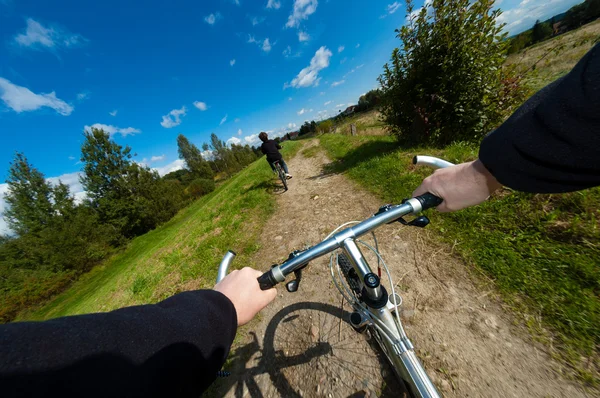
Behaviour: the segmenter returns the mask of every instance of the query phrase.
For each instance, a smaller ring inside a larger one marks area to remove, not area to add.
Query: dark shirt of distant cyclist
[[[269,140],[266,132],[261,132],[259,135],[259,139],[263,142],[261,146],[261,150],[263,154],[265,154],[269,163],[273,163],[275,161],[282,161],[282,156],[279,150],[282,147],[274,140]]]

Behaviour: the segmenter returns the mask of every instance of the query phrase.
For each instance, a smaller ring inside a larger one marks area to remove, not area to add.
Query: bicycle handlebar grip
[[[274,287],[277,283],[273,276],[271,271],[267,271],[257,279],[258,282],[261,290],[268,290]]]
[[[443,201],[443,199],[439,197],[428,192],[415,198],[421,203],[422,207],[423,211],[424,210],[439,206]]]

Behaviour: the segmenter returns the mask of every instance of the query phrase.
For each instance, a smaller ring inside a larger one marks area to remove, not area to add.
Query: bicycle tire
[[[342,253],[338,255],[338,263],[348,285],[355,294],[357,296],[359,296],[361,292],[360,281],[350,261],[346,255]]]
[[[389,366],[392,370],[398,380],[404,385],[405,381],[399,369],[397,369],[395,364],[391,357],[393,355],[393,348],[389,344],[386,339],[382,338],[378,330],[370,325],[365,327],[371,337],[376,341],[380,351],[387,360]],[[338,255],[338,263],[343,274],[349,286],[359,300],[360,288],[360,283],[359,278],[350,261],[346,255],[343,253]],[[351,325],[357,332],[361,333],[366,330],[362,328],[358,329],[351,324]]]
[[[306,390],[307,386],[315,387],[321,385],[321,395],[348,396],[363,389],[381,393],[384,397],[408,397],[408,391],[393,375],[393,371],[389,366],[389,362],[366,336],[355,334],[348,326],[349,313],[334,305],[312,302],[299,302],[284,308],[273,317],[266,330],[263,346],[264,361],[276,391],[264,391],[264,396],[282,396],[296,398],[303,396],[315,396],[315,390]]]
[[[279,177],[283,184],[285,191],[289,190],[288,189],[287,180],[287,178],[280,164],[278,162],[277,166]]]

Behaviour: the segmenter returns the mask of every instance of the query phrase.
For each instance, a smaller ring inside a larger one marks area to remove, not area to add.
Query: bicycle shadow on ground
[[[365,377],[360,370],[360,363],[356,367],[348,366],[350,362],[338,357],[332,356],[336,343],[331,344],[327,341],[311,341],[308,347],[303,347],[303,338],[291,340],[289,349],[280,347],[281,341],[289,341],[290,337],[281,326],[287,324],[291,325],[304,311],[310,311],[314,317],[320,313],[328,317],[333,317],[337,320],[341,319],[340,327],[351,328],[348,322],[349,312],[333,305],[311,302],[301,302],[285,307],[272,318],[266,329],[261,350],[258,338],[254,332],[249,333],[252,341],[235,349],[230,355],[225,369],[231,372],[231,376],[217,380],[204,396],[219,397],[232,392],[236,398],[248,397],[257,398],[268,396],[276,396],[298,398],[306,396],[315,396],[314,386],[300,374],[295,379],[290,380],[298,369],[302,369],[310,375],[319,378],[322,382],[327,378],[346,378],[340,381],[348,386]],[[347,398],[358,398],[368,396],[372,397],[376,388],[379,397],[399,397],[408,396],[405,387],[394,376],[393,372],[374,339],[370,339],[366,350],[371,350],[370,355],[377,358],[378,372],[384,376],[381,385],[355,389]],[[269,383],[261,382],[257,377],[265,374],[269,376]],[[343,375],[332,371],[329,362],[343,371]],[[351,333],[358,339],[364,338],[352,330]],[[317,395],[323,395],[324,391],[317,387]]]
[[[282,194],[286,192],[285,188],[283,186],[279,180],[275,181],[276,180],[269,180],[267,181],[263,181],[259,183],[255,183],[244,191],[244,193],[248,193],[249,191],[256,190],[265,190],[270,193],[275,194]]]

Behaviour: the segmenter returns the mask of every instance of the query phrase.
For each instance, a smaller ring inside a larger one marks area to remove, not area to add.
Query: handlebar
[[[341,247],[344,241],[362,236],[383,225],[398,221],[405,215],[418,213],[431,208],[436,207],[442,203],[442,199],[430,193],[425,194],[406,200],[400,205],[382,207],[378,213],[356,225],[343,230],[309,249],[292,256],[286,261],[280,265],[276,265],[270,270],[261,275],[258,280],[261,290],[267,290],[284,281],[287,275],[300,270],[306,266],[310,261],[329,253]],[[437,168],[453,166],[453,164],[444,160],[428,156],[415,156],[412,164],[422,164]],[[217,279],[217,284],[225,277],[228,269],[236,253],[229,250],[220,264]]]

